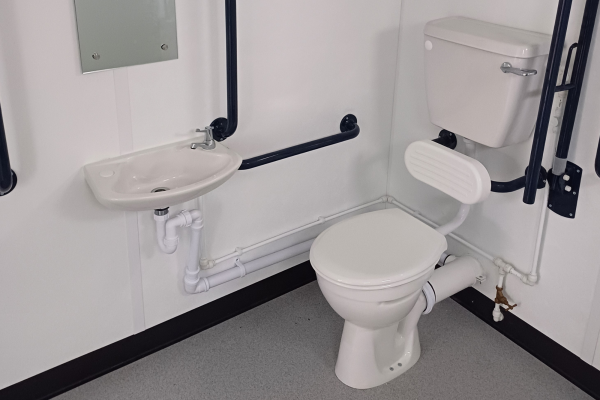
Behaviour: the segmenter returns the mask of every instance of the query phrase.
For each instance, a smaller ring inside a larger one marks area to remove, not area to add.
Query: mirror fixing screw
[[[94,60],[98,60],[100,59],[100,55],[98,53],[94,53],[93,52],[92,57]]]
[[[162,44],[161,49],[165,51],[168,50],[168,45],[166,44]]]

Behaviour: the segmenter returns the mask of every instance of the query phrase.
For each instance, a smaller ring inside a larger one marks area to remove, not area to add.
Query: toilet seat
[[[447,243],[444,236],[415,218],[397,208],[358,215],[341,222],[324,231],[315,241],[311,249],[310,258],[313,267],[319,276],[334,284],[355,289],[372,290],[402,285],[415,280],[430,272],[443,252],[447,249]]]

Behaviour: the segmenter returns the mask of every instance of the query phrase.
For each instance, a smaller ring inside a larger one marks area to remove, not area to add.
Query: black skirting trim
[[[176,343],[202,331],[311,282],[316,279],[315,273],[308,261],[271,277],[135,335],[109,345],[25,380],[0,391],[0,400],[36,400],[49,399]],[[506,312],[504,322],[495,323],[492,318],[493,301],[473,288],[469,288],[451,297],[458,303],[568,380],[596,399],[600,399],[600,372],[560,345],[512,314]]]
[[[498,323],[493,321],[492,313],[495,303],[474,288],[468,288],[451,297],[457,302],[489,325],[558,373],[591,396],[600,400],[600,371],[587,363],[580,358],[510,312],[504,312],[504,320]]]
[[[1,390],[0,391],[0,400],[36,400],[49,399],[108,373],[158,351],[258,306],[315,280],[316,276],[309,262],[306,262],[287,270],[186,313],[139,333],[82,356]]]

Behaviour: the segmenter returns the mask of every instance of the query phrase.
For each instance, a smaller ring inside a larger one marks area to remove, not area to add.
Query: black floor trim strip
[[[262,304],[298,288],[315,280],[316,276],[308,261],[292,268],[142,332],[85,355],[25,380],[0,391],[0,400],[42,400],[49,399],[142,358],[178,342]],[[457,302],[492,327],[584,391],[596,399],[600,399],[600,372],[569,351],[511,313],[505,313],[505,320],[500,323],[494,323],[491,313],[495,303],[473,288],[469,288],[451,297]]]
[[[0,400],[41,400],[49,399],[149,355],[251,309],[298,288],[315,280],[316,276],[309,262],[306,262],[217,300],[158,325],[131,337],[126,338],[8,387],[0,391]]]
[[[593,367],[565,348],[511,313],[506,311],[504,321],[498,323],[493,321],[492,312],[495,303],[474,288],[469,288],[451,297],[457,302],[489,325],[558,373],[585,392],[596,399],[600,399],[600,371]]]

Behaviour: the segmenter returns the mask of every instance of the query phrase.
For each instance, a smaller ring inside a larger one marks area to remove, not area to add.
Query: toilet
[[[406,167],[413,177],[445,193],[462,203],[459,213],[450,223],[435,229],[399,209],[389,209],[353,216],[325,230],[313,243],[310,253],[310,261],[316,273],[319,287],[329,304],[345,321],[335,371],[338,378],[351,388],[366,389],[384,384],[403,374],[418,361],[421,351],[417,326],[420,316],[430,312],[435,304],[484,279],[482,267],[476,259],[468,255],[455,258],[436,269],[441,258],[445,261],[447,246],[446,235],[458,228],[467,216],[471,206],[485,200],[491,192],[491,179],[485,167],[477,160],[430,140],[422,140],[409,145],[404,156]],[[543,72],[550,45],[550,36],[459,17],[452,17],[430,22],[426,25],[424,42],[426,87],[431,122],[462,137],[489,147],[502,147],[525,141],[532,134],[543,81]]]

